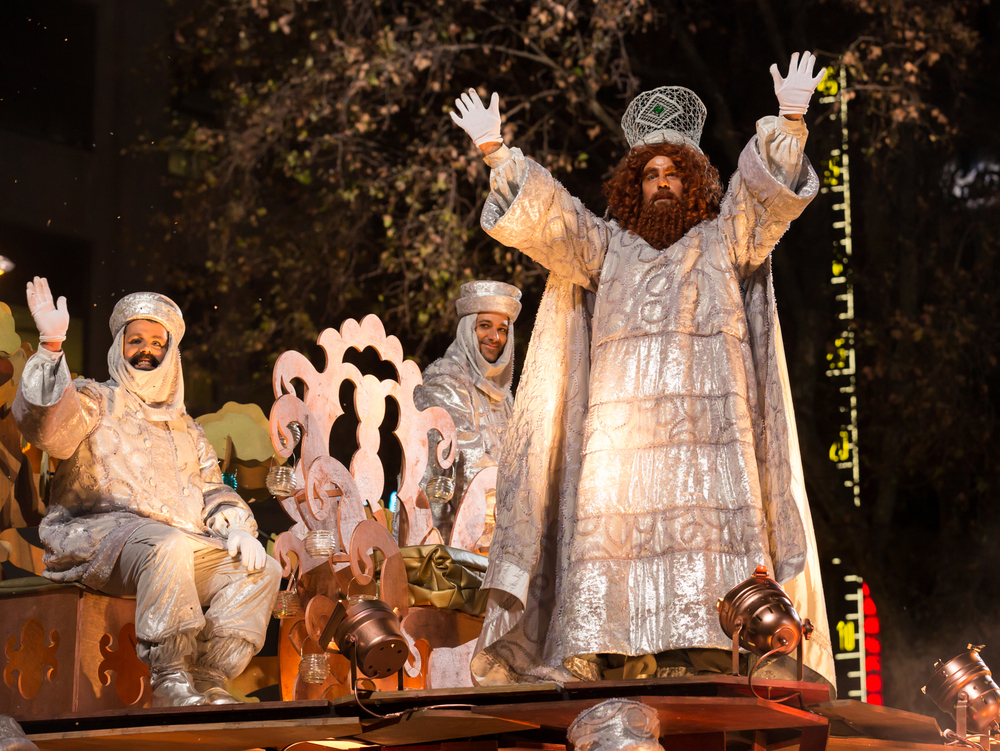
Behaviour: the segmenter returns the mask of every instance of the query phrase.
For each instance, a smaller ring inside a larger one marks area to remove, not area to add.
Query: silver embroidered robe
[[[103,383],[71,378],[62,353],[54,354],[43,348],[27,362],[12,409],[24,438],[61,461],[52,482],[50,506],[40,526],[40,537],[45,546],[45,576],[56,581],[78,581],[98,590],[107,581],[125,542],[140,525],[156,521],[183,531],[215,547],[230,525],[256,532],[256,525],[250,509],[237,493],[223,483],[215,452],[198,424],[186,414],[172,421],[151,421],[142,416],[140,400],[113,381]]]
[[[818,564],[805,495],[770,276],[769,252],[818,190],[818,178],[803,153],[805,124],[765,117],[742,154],[717,218],[697,225],[669,249],[655,250],[638,236],[591,214],[540,166],[513,149],[492,161],[491,191],[481,226],[500,243],[522,250],[552,271],[536,322],[503,453],[498,486],[497,525],[484,587],[492,588],[484,628],[471,666],[479,684],[595,678],[584,656],[602,653],[640,655],[687,648],[730,648],[714,609],[717,599],[763,564],[782,582],[800,574],[808,561]],[[816,612],[804,613],[828,631],[820,587]],[[833,680],[828,640],[818,660]]]
[[[497,466],[504,433],[512,412],[513,401],[508,391],[500,400],[476,387],[476,375],[466,359],[447,354],[430,364],[423,373],[423,384],[414,390],[414,403],[420,410],[436,405],[445,408],[455,424],[458,450],[454,468],[455,489],[452,501],[447,504],[432,503],[435,525],[446,543],[449,539],[457,506],[473,478],[486,467]],[[429,460],[423,486],[435,471],[440,472],[433,458],[438,441],[433,435],[429,441]]]

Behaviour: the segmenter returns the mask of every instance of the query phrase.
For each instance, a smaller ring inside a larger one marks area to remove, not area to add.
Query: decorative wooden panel
[[[73,587],[57,589],[8,597],[0,599],[0,644],[4,645],[2,672],[4,680],[0,684],[0,714],[7,714],[20,721],[58,717],[70,713],[86,713],[151,705],[148,668],[136,656],[134,623],[135,601],[109,597]]]
[[[14,634],[8,636],[4,652],[7,661],[3,672],[4,682],[23,698],[30,701],[38,695],[44,684],[54,682],[58,674],[58,664],[57,654],[60,640],[58,631],[54,630],[48,632],[39,618],[33,617],[24,622],[20,634],[20,644]]]

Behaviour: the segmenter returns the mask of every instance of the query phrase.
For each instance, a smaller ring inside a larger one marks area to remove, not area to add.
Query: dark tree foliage
[[[1000,485],[996,421],[1000,202],[997,72],[999,4],[985,0],[568,0],[447,0],[178,0],[171,59],[175,84],[169,179],[178,202],[160,253],[190,320],[186,364],[190,380],[213,384],[212,399],[270,402],[269,367],[284,349],[309,350],[320,329],[376,312],[422,365],[442,353],[455,329],[454,299],[461,282],[494,277],[523,286],[526,305],[516,332],[523,351],[546,274],[529,259],[492,241],[477,227],[488,175],[476,149],[446,115],[455,97],[471,85],[483,95],[500,91],[505,139],[545,165],[596,214],[605,212],[600,186],[626,150],[616,123],[637,91],[669,83],[693,87],[710,108],[702,147],[726,178],[759,117],[777,112],[768,67],[796,50],[813,49],[823,64],[848,66],[854,229],[854,266],[863,506],[855,509],[828,454],[842,423],[841,398],[824,371],[840,326],[830,275],[834,197],[820,196],[781,242],[775,256],[775,275],[809,490],[823,557],[837,556],[869,582],[879,605],[885,642],[886,702],[930,713],[918,691],[936,656],[950,657],[969,641],[1000,645],[995,577],[1000,547],[991,543],[1000,528],[991,504]],[[837,112],[813,100],[808,153],[818,168],[840,140]]]

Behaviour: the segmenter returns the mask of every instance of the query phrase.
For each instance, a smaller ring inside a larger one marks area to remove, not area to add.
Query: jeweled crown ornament
[[[621,122],[622,130],[630,148],[667,142],[688,146],[701,153],[700,142],[703,126],[707,116],[707,108],[693,91],[683,87],[667,86],[644,92],[635,97],[626,110]]]

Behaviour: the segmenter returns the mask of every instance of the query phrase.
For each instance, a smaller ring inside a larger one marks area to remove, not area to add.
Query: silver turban
[[[143,319],[155,321],[163,325],[178,344],[185,334],[185,325],[181,309],[169,298],[156,292],[135,292],[124,297],[115,305],[109,322],[112,336],[116,336],[120,330],[133,320]]]
[[[480,280],[463,284],[460,289],[462,295],[456,302],[456,309],[460,317],[478,313],[493,313],[507,315],[510,324],[514,323],[521,309],[520,297],[522,293],[516,286],[492,280]]]
[[[111,331],[115,338],[108,354],[108,364],[110,377],[137,400],[134,406],[149,420],[176,420],[184,414],[184,386],[178,345],[186,330],[181,310],[169,297],[153,292],[137,292],[125,296],[115,305],[110,321]],[[124,332],[129,322],[141,319],[153,321],[162,324],[168,333],[167,348],[158,367],[151,371],[136,370],[123,357]]]

